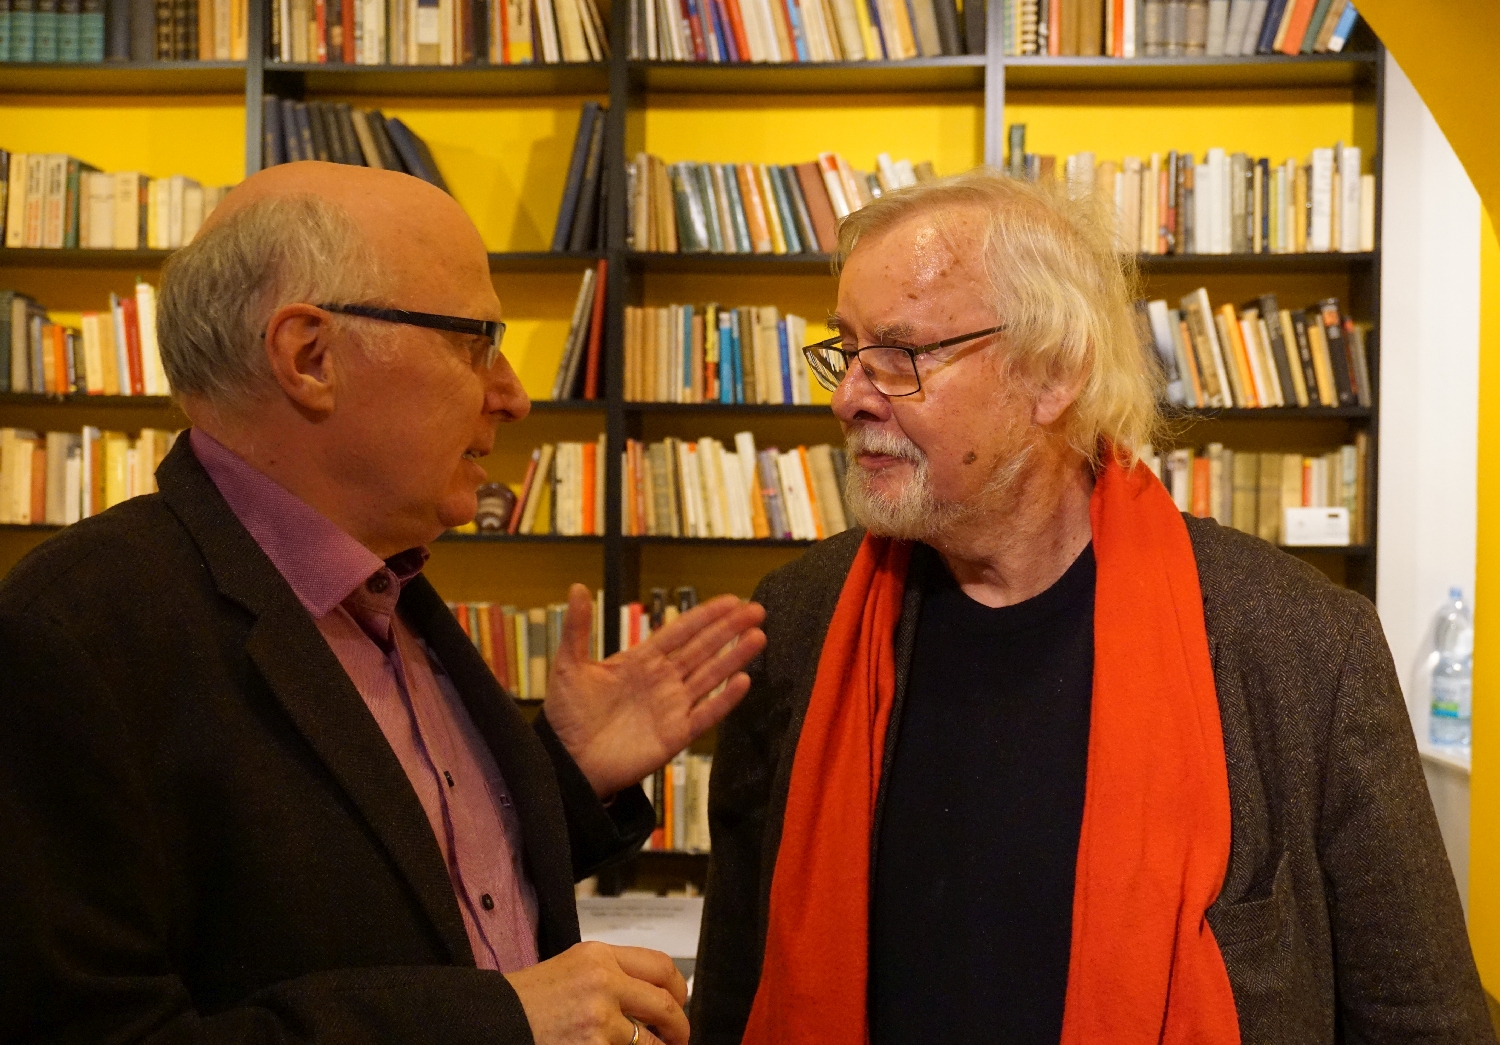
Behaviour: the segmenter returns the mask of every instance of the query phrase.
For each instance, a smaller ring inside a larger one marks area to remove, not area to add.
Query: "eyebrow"
[[[872,332],[877,342],[886,343],[911,344],[913,326],[903,320],[877,326]],[[845,332],[845,321],[836,313],[831,313],[827,322],[828,329],[840,333]]]

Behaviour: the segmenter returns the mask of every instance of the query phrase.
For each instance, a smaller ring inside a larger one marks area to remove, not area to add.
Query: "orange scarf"
[[[1231,831],[1227,769],[1196,565],[1185,524],[1164,488],[1142,464],[1129,473],[1112,459],[1098,478],[1090,506],[1096,564],[1094,677],[1084,810],[1078,852],[1062,1045],[1239,1044],[1236,1007],[1222,957],[1205,917],[1227,870]],[[746,1045],[863,1045],[868,1041],[867,1004],[870,841],[886,733],[894,696],[894,632],[900,614],[911,545],[866,535],[848,575],[829,628],[796,752],[773,882],[762,975],[743,1040]]]

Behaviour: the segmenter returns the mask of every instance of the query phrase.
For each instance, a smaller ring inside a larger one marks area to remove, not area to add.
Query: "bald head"
[[[163,271],[159,323],[163,360],[174,392],[226,412],[240,411],[271,388],[262,341],[268,318],[287,303],[360,303],[479,318],[499,318],[484,243],[462,208],[442,190],[407,174],[309,160],[275,166],[248,177],[215,208],[191,244],[173,256]]]

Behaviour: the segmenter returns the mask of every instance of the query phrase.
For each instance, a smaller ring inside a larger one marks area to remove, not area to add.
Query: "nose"
[[[847,425],[861,418],[883,421],[890,417],[890,400],[877,390],[856,358],[852,362],[832,396],[832,411],[841,422]]]
[[[529,414],[532,405],[517,375],[506,357],[502,354],[497,359],[495,364],[486,373],[486,394],[485,405],[487,413],[498,414],[502,421],[519,421]]]

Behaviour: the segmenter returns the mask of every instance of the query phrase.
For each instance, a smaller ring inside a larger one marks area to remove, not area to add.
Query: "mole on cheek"
[[[971,450],[964,455],[962,460],[965,465],[973,464],[977,459],[977,453]]]

